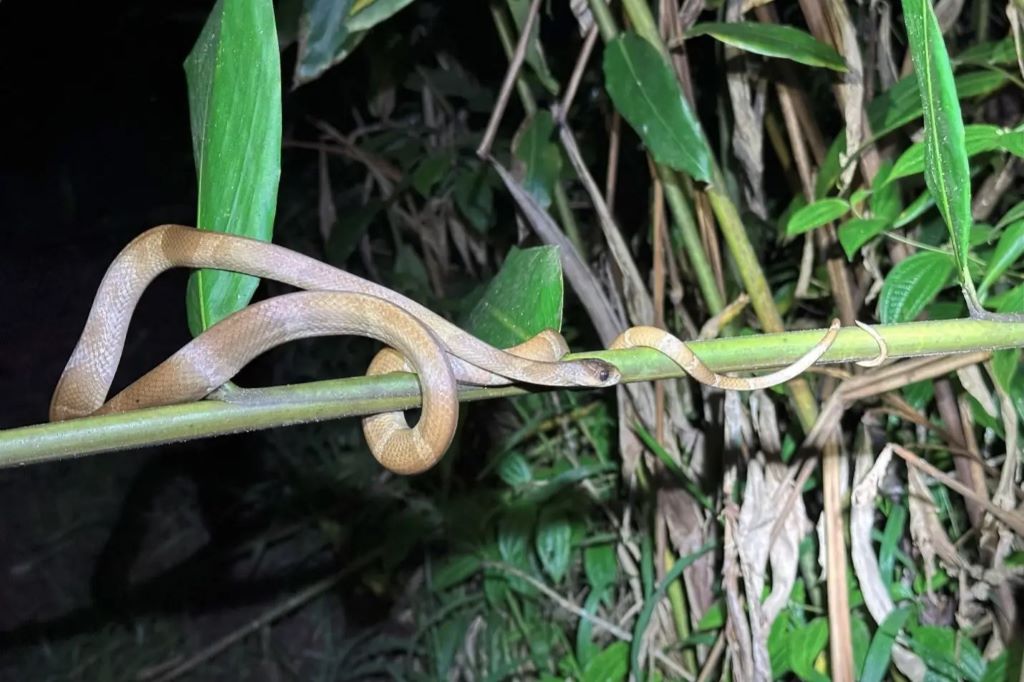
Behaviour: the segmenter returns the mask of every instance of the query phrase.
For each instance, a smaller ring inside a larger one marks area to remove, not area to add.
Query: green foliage
[[[722,42],[752,53],[772,57],[780,57],[811,66],[823,67],[842,72],[846,71],[846,65],[835,49],[818,41],[806,32],[790,26],[751,22],[721,23],[717,22],[695,24],[687,33],[688,37],[710,35]]]
[[[188,86],[192,140],[198,183],[197,227],[264,240],[270,240],[276,210],[281,148],[281,92],[280,67],[272,3],[268,0],[218,0],[185,64]],[[223,271],[201,270],[190,276],[187,296],[189,327],[194,336],[248,304],[258,284],[258,278]]]
[[[630,124],[656,160],[677,170],[684,171],[697,180],[706,181],[710,180],[709,152],[698,122],[685,99],[673,74],[656,49],[640,36],[626,32],[605,47],[604,58],[605,86],[616,108]]]

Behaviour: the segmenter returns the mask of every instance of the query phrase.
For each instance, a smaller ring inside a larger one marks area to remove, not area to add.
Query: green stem
[[[375,377],[361,377],[263,389],[270,395],[280,396],[279,403],[250,406],[207,401],[23,427],[0,431],[0,468],[90,454],[317,421],[414,408],[419,405],[419,387],[413,374],[394,374]],[[899,358],[1024,347],[1024,323],[962,319],[876,326],[892,358]],[[754,371],[789,364],[821,340],[821,329],[765,335],[753,335],[689,343],[693,351],[712,369],[719,372]],[[651,348],[577,353],[567,358],[598,357],[617,365],[625,382],[647,381],[685,376],[673,361]],[[878,357],[878,347],[870,335],[858,328],[844,328],[821,362],[844,363]],[[463,387],[459,392],[460,401],[474,401],[518,395],[545,388],[509,386],[496,388]]]
[[[685,255],[693,268],[699,287],[709,311],[714,315],[722,311],[725,306],[722,294],[719,290],[704,248],[695,219],[688,200],[680,185],[681,177],[666,166],[658,165],[657,170],[665,191],[665,198],[674,221],[680,230],[685,250]]]

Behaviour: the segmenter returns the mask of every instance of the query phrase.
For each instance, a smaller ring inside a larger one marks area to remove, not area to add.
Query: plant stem
[[[207,401],[16,428],[0,431],[0,468],[70,457],[288,425],[414,408],[419,405],[419,387],[414,375],[405,373],[324,381],[264,390],[280,396],[280,403],[254,406]],[[964,319],[876,326],[888,349],[890,359],[1018,347],[1024,346],[1024,323]],[[789,364],[821,340],[821,329],[777,334],[744,336],[689,343],[690,347],[711,369],[721,372],[760,370]],[[597,357],[617,365],[625,382],[647,381],[685,376],[683,372],[671,359],[649,348],[573,354],[567,358]],[[878,346],[869,334],[857,328],[844,328],[821,362],[844,363],[878,357]],[[474,401],[518,395],[546,389],[539,387],[510,386],[497,388],[463,387],[459,393],[460,401]]]

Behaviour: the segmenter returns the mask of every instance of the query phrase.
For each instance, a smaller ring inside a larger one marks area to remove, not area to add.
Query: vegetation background
[[[228,50],[243,74],[220,82],[282,120],[279,158],[257,169],[226,166],[204,180],[251,191],[264,212],[244,223],[281,243],[396,288],[497,343],[559,321],[574,350],[602,349],[608,330],[653,321],[688,339],[824,327],[832,317],[876,323],[895,355],[921,355],[951,347],[970,354],[898,361],[876,369],[835,366],[784,388],[740,397],[675,379],[617,392],[548,392],[465,407],[461,435],[441,465],[423,477],[397,478],[378,468],[352,419],[0,471],[0,679],[782,679],[1018,679],[1019,673],[1020,472],[1017,428],[1024,409],[1019,349],[991,352],[989,345],[1023,345],[1019,320],[995,319],[1011,342],[969,340],[974,318],[1024,312],[1018,257],[1024,249],[1024,207],[1020,195],[1022,73],[1017,2],[638,2],[465,2],[374,0],[235,2],[48,4],[10,0],[0,4],[4,144],[0,152],[0,310],[0,429],[40,422],[103,271],[119,249],[147,226],[194,222],[216,202],[197,188],[195,90],[181,67],[207,25],[246,48],[272,18],[261,62]],[[187,273],[165,275],[147,295],[133,324],[120,386],[174,351],[205,323],[186,302]],[[375,346],[358,339],[293,343],[258,360],[238,381],[245,386],[362,374]],[[587,267],[561,266],[532,214],[477,153],[494,119],[490,152],[552,217]],[[503,79],[532,7],[540,10],[506,108],[500,106]],[[864,360],[878,353],[870,336],[850,332],[832,360]],[[588,280],[600,304],[580,305]],[[814,429],[817,414],[843,430]],[[264,282],[257,298],[284,291]]]

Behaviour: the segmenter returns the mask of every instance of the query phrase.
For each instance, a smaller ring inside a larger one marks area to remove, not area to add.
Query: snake
[[[130,242],[114,259],[100,283],[82,333],[55,388],[50,407],[51,422],[203,399],[218,390],[250,361],[270,348],[299,338],[345,334],[367,336],[388,345],[371,362],[368,375],[410,370],[419,377],[422,409],[417,425],[410,427],[401,411],[364,417],[363,428],[371,452],[384,467],[400,474],[421,473],[437,463],[452,441],[458,418],[457,383],[491,386],[517,382],[556,387],[603,388],[617,384],[622,376],[614,364],[595,358],[564,360],[568,347],[559,333],[546,329],[517,347],[496,349],[404,295],[290,249],[246,237],[176,225],[162,225],[147,230]],[[177,267],[218,269],[269,278],[303,290],[254,303],[216,323],[148,373],[109,400],[107,396],[122,353],[131,316],[146,286],[162,272]],[[609,348],[651,347],[665,354],[697,381],[719,389],[748,391],[788,382],[817,362],[835,340],[840,325],[835,319],[821,340],[795,362],[769,374],[744,378],[714,373],[680,339],[657,327],[641,326],[626,329]],[[240,402],[259,399],[259,389],[238,391]]]

